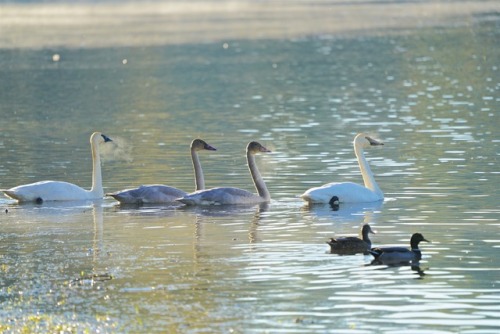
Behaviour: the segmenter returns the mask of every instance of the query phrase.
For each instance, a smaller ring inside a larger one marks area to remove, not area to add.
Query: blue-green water
[[[431,28],[399,34],[360,35],[348,37],[314,36],[291,39],[230,40],[227,45],[217,42],[144,47],[0,49],[0,189],[45,179],[68,180],[90,189],[91,160],[88,136],[100,130],[116,140],[114,151],[104,152],[104,188],[108,192],[148,183],[164,183],[189,191],[194,189],[188,146],[192,138],[201,137],[219,150],[200,153],[208,187],[233,186],[253,190],[243,155],[246,143],[256,139],[274,152],[256,159],[273,198],[267,207],[192,209],[168,207],[120,207],[110,198],[94,203],[19,205],[6,198],[0,199],[0,332],[153,332],[318,333],[427,332],[496,333],[500,326],[498,167],[499,79],[498,19],[460,27]],[[384,141],[385,146],[367,151],[367,156],[386,199],[382,205],[341,206],[338,212],[322,206],[309,209],[297,196],[310,187],[333,181],[361,181],[351,143],[357,132],[369,132]],[[411,233],[420,232],[433,243],[422,243],[423,257],[419,268],[372,266],[370,256],[341,256],[329,254],[325,241],[336,235],[355,234],[363,223],[369,223],[379,232],[371,238],[374,244],[407,244]]]

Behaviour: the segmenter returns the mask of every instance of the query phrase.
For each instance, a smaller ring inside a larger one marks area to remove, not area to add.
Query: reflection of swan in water
[[[92,208],[93,212],[94,231],[93,242],[92,252],[93,256],[93,271],[95,271],[97,262],[98,255],[103,253],[103,209],[101,203],[94,203]]]
[[[104,203],[104,199],[100,199],[96,200],[74,201],[55,201],[44,203],[43,205],[36,203],[26,203],[21,207],[12,203],[7,206],[9,213],[15,213],[22,216],[22,219],[36,219],[36,221],[57,221],[62,220],[70,222],[70,221],[79,219],[81,214],[85,214],[93,207]]]
[[[99,257],[105,254],[103,246],[103,210],[102,203],[92,203],[92,211],[94,231],[93,235],[92,246],[89,250],[89,252],[92,256],[92,268],[91,272],[82,274],[70,282],[71,285],[93,285],[97,282],[111,280],[112,276],[106,272],[100,272],[99,265]]]
[[[345,228],[344,225],[350,228],[354,226],[362,226],[367,224],[376,225],[384,202],[373,202],[371,203],[350,203],[332,208],[330,205],[318,205],[310,206],[306,205],[302,207],[302,211],[304,219],[314,221],[316,224],[318,216],[321,220],[326,221],[331,223],[335,232],[339,232],[339,229],[343,233]],[[347,255],[354,254],[350,251],[343,252],[339,251],[332,251],[331,246],[328,252],[343,255]]]
[[[187,195],[187,193],[179,189],[170,186],[155,184],[157,185],[143,185],[137,188],[123,190],[118,192],[106,194],[123,204],[132,204],[163,203],[170,203],[175,202],[176,199]],[[191,154],[195,177],[195,189],[200,190],[205,189],[205,185],[204,176],[197,152],[203,150],[208,150],[215,151],[216,149],[201,139],[196,139],[192,141],[190,148]]]
[[[359,203],[348,203],[341,205],[331,205],[327,204],[323,205],[312,205],[314,206],[305,205],[301,208],[304,213],[308,213],[307,212],[319,217],[329,217],[336,218],[336,220],[344,220],[351,221],[354,217],[354,219],[361,216],[363,217],[367,214],[374,214],[379,212],[382,208],[384,204],[381,200],[377,202]],[[364,223],[371,223],[365,219]]]
[[[203,258],[203,241],[205,237],[205,226],[215,226],[211,222],[213,217],[240,217],[243,213],[246,217],[250,212],[254,212],[249,223],[248,236],[248,244],[253,245],[259,241],[258,236],[258,229],[260,225],[260,221],[263,219],[263,215],[268,209],[267,203],[259,203],[261,204],[250,206],[222,206],[198,207],[194,207],[190,210],[183,210],[195,214],[194,234],[193,243],[193,248],[195,263],[199,263],[198,259]],[[202,262],[206,264],[207,260]]]
[[[98,145],[102,142],[111,142],[110,138],[98,132],[94,132],[90,138],[93,163],[92,186],[91,190],[86,190],[74,184],[62,181],[43,181],[19,186],[6,190],[2,190],[7,196],[17,200],[19,202],[33,202],[40,203],[48,201],[69,201],[88,200],[101,199],[104,195],[102,184],[101,166]]]
[[[248,166],[258,195],[242,189],[230,187],[221,187],[198,191],[190,194],[178,199],[181,202],[187,205],[201,205],[254,204],[270,201],[270,195],[265,183],[257,167],[255,160],[255,154],[261,152],[270,152],[269,150],[257,142],[250,142],[247,146],[246,153]]]
[[[378,186],[375,180],[372,172],[364,154],[364,147],[382,145],[384,144],[373,139],[365,134],[361,133],[354,138],[353,144],[355,152],[364,182],[364,186],[351,182],[329,183],[319,187],[311,188],[301,195],[302,199],[310,204],[321,203],[354,203],[382,201],[384,197],[383,193]]]
[[[269,203],[257,203],[259,204],[237,205],[228,205],[206,206],[185,206],[177,209],[179,211],[183,211],[193,213],[197,215],[211,217],[222,217],[233,216],[250,212],[257,210],[257,212],[263,212],[267,211],[269,207]]]

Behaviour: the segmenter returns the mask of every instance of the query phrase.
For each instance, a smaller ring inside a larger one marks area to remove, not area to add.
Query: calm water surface
[[[499,191],[499,77],[498,19],[466,27],[430,29],[394,36],[338,38],[327,36],[287,40],[233,40],[229,42],[129,48],[12,50],[0,50],[0,188],[47,179],[69,180],[89,189],[91,180],[90,134],[98,129],[115,139],[115,145],[103,153],[104,187],[108,192],[148,183],[163,183],[192,191],[194,185],[188,149],[191,139],[201,137],[219,150],[200,153],[208,187],[226,185],[252,189],[243,154],[247,142],[257,139],[274,152],[256,157],[274,200],[268,206],[192,209],[169,207],[120,207],[111,198],[95,203],[19,205],[6,198],[0,199],[0,332],[98,332],[371,333],[375,332],[454,333],[497,333],[500,329]],[[386,199],[384,203],[341,207],[336,212],[327,206],[307,208],[297,196],[310,187],[333,181],[362,181],[350,143],[357,132],[369,132],[386,144],[366,152]],[[375,245],[407,244],[412,233],[420,232],[433,243],[422,243],[423,257],[419,267],[371,265],[371,256],[341,256],[329,254],[325,241],[332,236],[357,233],[362,223],[370,223],[378,232],[372,239]],[[51,61],[56,52],[61,61]]]

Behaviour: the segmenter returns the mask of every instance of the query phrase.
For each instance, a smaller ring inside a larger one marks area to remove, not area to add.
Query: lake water
[[[248,142],[256,139],[274,152],[257,156],[257,162],[273,198],[267,206],[200,208],[182,208],[169,206],[121,207],[110,197],[98,202],[20,205],[7,198],[0,198],[0,333],[36,332],[303,333],[497,333],[500,329],[500,259],[499,154],[499,13],[469,16],[465,22],[385,30],[279,36],[206,37],[196,41],[194,29],[185,43],[165,42],[98,45],[73,46],[38,45],[15,47],[4,41],[0,50],[0,189],[47,179],[66,180],[90,189],[92,168],[88,138],[93,131],[101,131],[116,141],[103,155],[104,188],[108,192],[150,183],[163,183],[189,191],[195,189],[188,147],[193,138],[202,138],[219,150],[200,153],[208,187],[233,186],[253,190],[243,151]],[[362,182],[352,147],[353,136],[366,131],[386,144],[365,152],[386,199],[383,204],[341,205],[337,211],[327,206],[307,207],[298,196],[308,188],[334,181]],[[374,245],[407,244],[412,233],[419,232],[433,242],[420,244],[424,256],[418,267],[371,265],[371,255],[331,255],[326,241],[333,236],[356,234],[365,222],[379,232],[371,238]]]

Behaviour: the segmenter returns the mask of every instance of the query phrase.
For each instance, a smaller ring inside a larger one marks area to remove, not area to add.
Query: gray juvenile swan
[[[164,185],[154,184],[156,185],[142,185],[137,188],[129,189],[107,194],[123,204],[147,204],[174,203],[180,197],[187,195],[187,193],[179,189]],[[215,151],[216,149],[201,139],[194,139],[191,144],[191,155],[194,169],[196,190],[201,190],[205,188],[204,176],[197,152],[201,150],[206,150]]]
[[[270,194],[258,169],[255,160],[255,154],[261,152],[272,152],[257,142],[253,141],[247,145],[246,153],[248,166],[256,189],[258,193],[257,195],[248,191],[242,189],[231,187],[221,187],[198,191],[182,197],[177,200],[187,205],[215,205],[238,204],[254,204],[268,202],[270,201]]]

